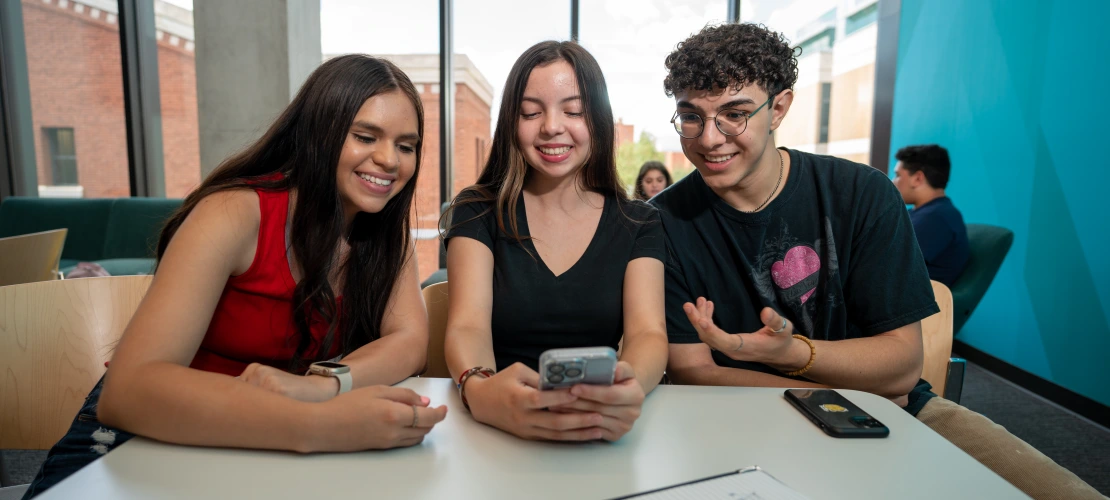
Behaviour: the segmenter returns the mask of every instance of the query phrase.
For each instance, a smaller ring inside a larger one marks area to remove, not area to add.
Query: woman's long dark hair
[[[293,314],[297,345],[289,370],[302,371],[309,362],[325,358],[336,344],[344,355],[380,337],[380,327],[390,295],[410,253],[410,211],[421,161],[424,117],[421,99],[412,82],[398,67],[388,61],[364,55],[344,55],[325,62],[310,75],[290,104],[257,142],[224,161],[184,201],[182,207],[168,220],[158,243],[157,256],[160,261],[178,228],[201,199],[218,192],[238,188],[297,190],[289,243],[304,275],[293,292]],[[369,98],[395,90],[402,91],[415,107],[420,140],[416,146],[416,166],[412,178],[379,213],[357,213],[348,240],[350,248],[345,264],[338,262],[339,242],[348,235],[344,226],[343,209],[337,187],[337,165],[355,115]],[[336,294],[328,280],[338,265],[344,274],[341,311],[336,308]],[[310,333],[310,321],[317,318],[330,324],[325,338],[318,344]]]
[[[664,164],[658,161],[648,161],[643,164],[635,181],[635,190],[634,194],[636,198],[645,201],[649,199],[646,193],[643,189],[642,183],[647,174],[653,170],[660,171],[666,181],[666,186],[670,186],[673,182],[671,175],[667,170]]]
[[[530,170],[517,139],[517,131],[523,99],[529,77],[534,68],[560,61],[568,62],[574,69],[591,140],[589,155],[577,174],[584,189],[627,201],[627,194],[617,174],[614,141],[614,122],[605,79],[598,63],[588,51],[575,42],[544,41],[532,46],[516,60],[506,81],[489,157],[476,183],[461,192],[441,219],[441,227],[445,227],[444,220],[456,225],[467,221],[451,221],[450,215],[458,205],[474,202],[493,202],[497,222],[500,230],[519,241],[523,239],[519,232],[515,208],[522,193],[524,183]]]

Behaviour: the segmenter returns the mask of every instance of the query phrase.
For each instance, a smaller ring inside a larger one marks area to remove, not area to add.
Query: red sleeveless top
[[[259,198],[261,215],[256,253],[250,268],[242,274],[230,278],[216,307],[205,337],[190,366],[197,369],[237,376],[241,374],[248,364],[256,362],[286,370],[299,341],[293,321],[292,295],[296,284],[289,268],[285,230],[289,204],[289,192],[256,189]],[[328,324],[318,317],[310,321],[311,333],[315,340],[313,346],[319,346],[327,332]],[[338,341],[326,358],[333,358],[339,354]],[[311,348],[305,355],[305,359],[315,359]]]

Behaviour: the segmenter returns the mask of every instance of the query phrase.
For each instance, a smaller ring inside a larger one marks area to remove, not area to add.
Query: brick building
[[[117,4],[115,0],[22,0],[36,157],[40,196],[101,198],[130,196]],[[155,0],[166,195],[175,198],[185,197],[200,181],[198,116],[192,11]],[[421,279],[438,269],[437,221],[439,214],[439,114],[438,54],[383,56],[397,63],[412,79],[421,93],[425,110],[425,149],[414,209],[414,223]],[[456,55],[456,95],[454,193],[474,182],[487,156],[490,140],[490,110],[493,88],[466,56]]]
[[[41,196],[112,197],[130,196],[117,3],[113,0],[22,0],[38,178]],[[199,145],[197,127],[197,105],[191,11],[156,1],[156,17],[166,189],[168,197],[182,197],[199,182]]]

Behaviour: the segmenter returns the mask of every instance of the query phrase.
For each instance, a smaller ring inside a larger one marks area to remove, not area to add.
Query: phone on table
[[[785,391],[785,398],[806,417],[830,436],[840,438],[883,438],[889,436],[889,429],[834,390],[828,389],[790,389]]]
[[[602,347],[572,348],[551,349],[544,352],[539,358],[540,390],[547,390],[570,387],[579,384],[613,385],[618,360],[616,351],[608,346]]]

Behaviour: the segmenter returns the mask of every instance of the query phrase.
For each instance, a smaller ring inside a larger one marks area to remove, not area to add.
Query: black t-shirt
[[[758,213],[746,213],[734,209],[712,191],[696,171],[655,197],[650,203],[660,208],[668,245],[666,273],[666,315],[670,343],[696,343],[701,342],[681,306],[703,296],[715,303],[714,322],[729,333],[754,332],[763,326],[758,316],[763,307],[771,307],[793,322],[798,333],[813,339],[833,341],[871,336],[905,326],[938,312],[926,268],[902,199],[890,180],[876,169],[841,159],[782,149],[791,156],[791,168],[780,195]],[[713,358],[718,365],[783,375],[780,371],[759,363],[736,361],[714,350]]]
[[[663,261],[667,252],[657,210],[641,201],[619,201],[614,197],[606,196],[598,227],[585,252],[575,264],[561,275],[555,276],[541,259],[532,242],[525,238],[523,245],[499,228],[490,203],[475,202],[459,205],[451,216],[452,225],[445,238],[468,237],[485,244],[494,253],[493,304],[491,323],[494,351],[498,371],[518,361],[536,370],[539,357],[545,350],[556,348],[607,346],[616,349],[623,334],[623,283],[628,262],[646,256]],[[522,196],[516,208],[518,229],[522,237],[530,235]]]

